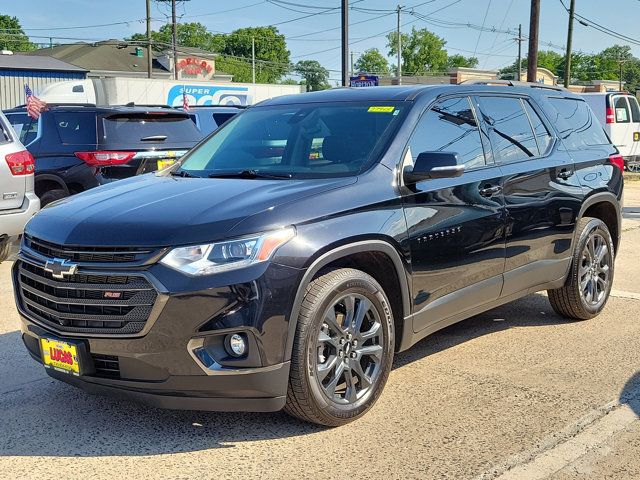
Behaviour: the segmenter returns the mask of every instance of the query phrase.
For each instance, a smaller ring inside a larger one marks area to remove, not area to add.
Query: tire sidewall
[[[308,333],[304,341],[304,380],[310,392],[316,408],[326,415],[339,419],[357,417],[373,405],[379,396],[387,380],[393,360],[394,342],[394,331],[393,320],[390,305],[380,286],[363,278],[351,278],[336,282],[322,300],[313,307],[313,320],[309,326]],[[326,397],[315,377],[317,358],[317,350],[316,341],[323,319],[324,312],[341,297],[350,293],[360,294],[370,300],[378,312],[384,333],[383,357],[380,374],[367,396],[359,400],[353,405],[341,405],[333,403]]]

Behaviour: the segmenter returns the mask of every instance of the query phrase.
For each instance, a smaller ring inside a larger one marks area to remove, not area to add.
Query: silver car
[[[12,128],[4,115],[0,111],[0,263],[8,257],[12,245],[22,234],[26,223],[40,208],[40,202],[34,191],[34,182],[35,160],[19,140],[19,136]]]

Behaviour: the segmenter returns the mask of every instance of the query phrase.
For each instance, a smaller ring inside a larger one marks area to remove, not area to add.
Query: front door
[[[424,180],[407,187],[403,196],[404,208],[409,234],[413,280],[413,325],[416,332],[428,329],[434,331],[445,325],[450,318],[498,298],[501,290],[505,254],[504,239],[504,203],[500,185],[501,171],[484,153],[488,143],[483,141],[474,109],[469,98],[464,96],[442,100],[424,113],[410,141],[405,163],[414,162],[419,153],[429,151],[457,152],[459,164],[465,164],[465,172],[458,178]]]

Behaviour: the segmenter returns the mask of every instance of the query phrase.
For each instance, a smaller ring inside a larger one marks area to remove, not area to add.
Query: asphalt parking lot
[[[362,420],[331,430],[308,425],[281,414],[230,414],[164,411],[92,396],[49,378],[27,354],[21,343],[9,276],[10,263],[0,264],[0,478],[351,478],[557,478],[640,478],[640,351],[637,347],[640,336],[640,182],[627,182],[622,245],[617,260],[613,295],[602,315],[587,322],[566,322],[553,312],[544,294],[535,294],[443,330],[396,357],[394,368],[382,398]]]

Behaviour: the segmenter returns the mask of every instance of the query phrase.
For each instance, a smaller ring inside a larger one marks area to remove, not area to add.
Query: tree
[[[371,48],[362,53],[355,63],[355,69],[357,73],[366,73],[387,75],[389,72],[389,65],[386,57],[376,48]]]
[[[402,49],[401,53],[403,73],[407,75],[417,75],[435,73],[441,73],[447,69],[447,62],[448,54],[444,47],[447,41],[426,29],[416,30],[414,26],[410,34],[402,34],[401,38],[402,42]],[[387,37],[388,41],[389,55],[393,56],[397,55],[397,32],[392,32]]]
[[[447,62],[448,68],[476,68],[479,62],[477,57],[465,57],[459,54],[455,54],[448,57]]]
[[[538,68],[546,68],[556,75],[560,76],[564,76],[564,67],[565,59],[564,55],[554,51],[538,51]],[[507,67],[500,70],[501,75],[506,78],[513,78],[517,69],[517,59],[514,63]],[[522,61],[522,73],[526,72],[528,63],[527,61],[527,57],[524,57]],[[576,56],[572,54],[572,64],[575,68],[574,62]],[[577,62],[580,60],[575,60]]]
[[[194,22],[190,23],[181,23],[177,25],[177,32],[178,54],[181,47],[196,47],[219,55],[216,61],[217,69],[233,75],[234,82],[252,82],[252,38],[255,38],[256,68],[256,81],[260,83],[275,83],[290,71],[290,53],[287,48],[284,35],[280,34],[276,27],[265,27],[243,28],[234,31],[230,34],[211,34],[202,23]],[[170,50],[172,43],[172,25],[163,25],[159,30],[151,32],[152,47],[157,51]],[[146,43],[146,34],[135,34],[126,40]]]
[[[29,40],[29,37],[25,34],[17,17],[13,17],[6,15],[0,15],[0,50],[9,50],[18,52],[31,51],[37,49],[37,46]]]
[[[317,60],[304,60],[296,63],[294,71],[303,77],[304,82],[307,86],[307,91],[313,91],[324,90],[330,88],[328,81],[329,77],[329,73]]]

